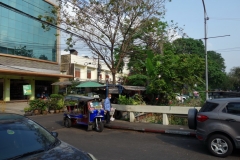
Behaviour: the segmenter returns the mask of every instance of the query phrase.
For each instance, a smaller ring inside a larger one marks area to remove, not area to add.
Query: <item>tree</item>
[[[149,75],[148,75],[150,79],[147,92],[150,93],[159,94],[164,101],[166,102],[170,99],[174,98],[174,93],[178,93],[182,91],[182,89],[187,88],[190,92],[193,88],[195,84],[199,84],[202,82],[196,77],[200,77],[203,74],[204,70],[204,60],[198,56],[193,54],[194,55],[187,54],[173,55],[175,54],[170,54],[168,55],[160,55],[154,56],[151,61],[150,59],[150,55],[148,62],[149,64],[147,68]]]
[[[205,54],[203,53],[205,53],[204,49],[204,45],[202,41],[203,40],[198,40],[191,38],[180,38],[176,39],[172,44],[174,49],[175,54],[196,54],[203,58],[204,58]]]
[[[48,60],[48,59],[45,55],[41,55],[40,54],[39,59]]]
[[[235,67],[231,69],[228,75],[229,76],[229,80],[232,84],[232,86],[233,88],[231,89],[235,90],[240,91],[240,67]]]
[[[166,0],[92,0],[88,1],[80,0],[61,0],[58,7],[53,8],[52,13],[61,17],[56,18],[48,14],[38,16],[51,23],[66,25],[66,30],[78,35],[78,39],[74,39],[72,36],[67,39],[67,43],[71,49],[77,40],[80,40],[89,47],[93,54],[100,57],[111,71],[113,76],[113,83],[115,83],[115,75],[119,69],[124,58],[131,54],[130,44],[137,43],[137,40],[133,38],[149,24],[148,20],[154,17],[160,19],[164,14],[164,4]],[[114,54],[119,54],[117,61],[116,60]]]
[[[225,66],[224,60],[221,55],[221,54],[214,51],[209,51],[207,52],[208,58],[208,78],[209,90],[219,88],[221,88],[224,83],[227,83],[223,81],[226,79]],[[199,56],[201,58],[205,60],[205,54],[204,45],[202,41],[203,40],[198,40],[190,38],[180,38],[172,42],[172,51],[176,54],[195,54]],[[203,79],[205,79],[205,73],[203,73],[200,77]],[[204,68],[206,67],[204,66],[203,66]]]
[[[223,84],[225,83],[224,80],[226,79],[225,66],[224,60],[221,55],[221,54],[214,51],[209,51],[207,52],[208,56],[208,75],[209,85],[209,89],[222,89]]]
[[[33,58],[34,58],[33,50],[27,50],[27,47],[25,46],[21,47],[23,46],[21,46],[16,49],[15,50],[13,54],[15,55],[28,57]]]

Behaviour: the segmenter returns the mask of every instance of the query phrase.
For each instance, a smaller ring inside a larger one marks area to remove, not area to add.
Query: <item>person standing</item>
[[[108,94],[108,97],[105,99],[104,104],[104,109],[106,112],[105,118],[106,122],[106,124],[110,123],[110,118],[111,104],[110,100],[111,98],[111,94]]]

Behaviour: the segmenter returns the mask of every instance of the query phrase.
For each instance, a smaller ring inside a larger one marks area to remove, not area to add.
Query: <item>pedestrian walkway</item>
[[[150,123],[130,122],[122,120],[113,120],[115,121],[111,121],[110,124],[105,124],[106,129],[107,128],[114,129],[129,130],[143,132],[159,133],[164,134],[173,134],[191,136],[195,136],[195,130],[193,130],[189,129],[188,126],[172,125],[166,125]],[[6,103],[5,110],[6,113],[14,113],[24,115],[24,107],[25,107],[29,106],[27,102],[17,102],[13,103]],[[0,112],[1,114],[1,109]]]
[[[166,125],[150,123],[131,122],[120,120],[115,120],[106,125],[105,123],[105,127],[108,128],[115,129],[130,130],[142,132],[160,133],[169,134],[175,134],[191,136],[195,136],[195,130],[188,129],[188,126],[172,125]]]

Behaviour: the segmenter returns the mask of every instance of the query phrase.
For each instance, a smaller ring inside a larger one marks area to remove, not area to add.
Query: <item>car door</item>
[[[234,140],[238,146],[239,148],[240,146],[240,102],[231,102],[227,104],[219,114],[219,118],[221,119],[223,128],[223,131],[227,132]]]

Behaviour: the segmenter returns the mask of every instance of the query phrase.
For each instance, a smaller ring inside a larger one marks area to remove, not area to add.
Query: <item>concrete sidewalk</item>
[[[108,128],[115,129],[130,130],[142,132],[160,133],[165,134],[174,134],[190,136],[196,136],[195,131],[195,130],[188,129],[188,126],[172,125],[166,125],[150,123],[129,122],[127,121],[119,120],[115,120],[106,125],[105,123],[105,127]]]
[[[113,120],[115,121],[111,121],[110,124],[105,124],[106,129],[107,128],[114,129],[129,130],[143,132],[159,133],[166,134],[174,134],[190,136],[195,136],[195,130],[192,130],[187,127],[189,126],[171,125],[166,125],[150,123],[129,122],[128,121],[120,120],[119,120]],[[14,113],[22,115],[24,115],[24,107],[28,107],[29,106],[27,102],[16,102],[12,103],[6,103],[5,106],[5,112],[8,113]],[[2,110],[1,109],[4,107],[1,103],[0,105],[0,114]]]

